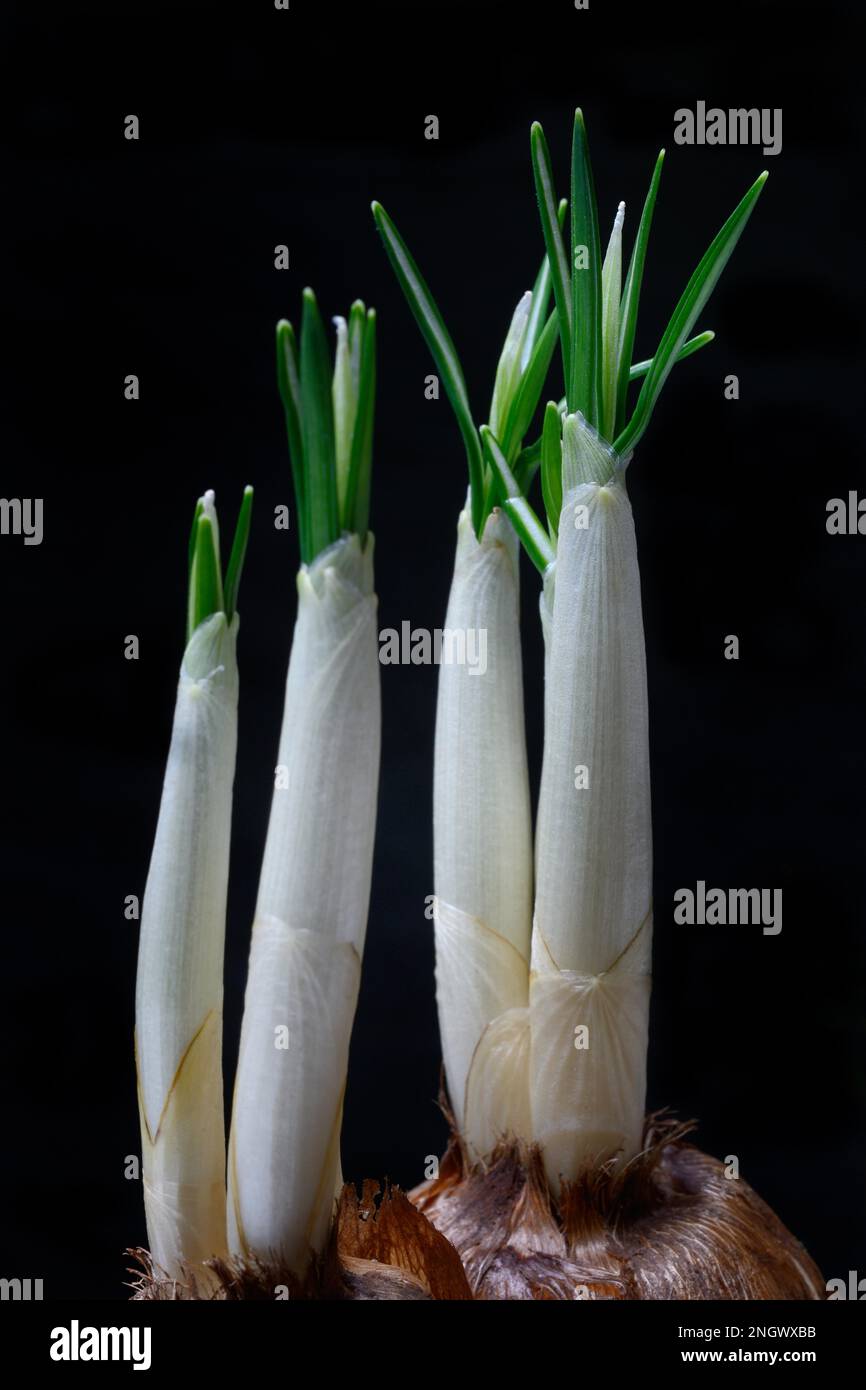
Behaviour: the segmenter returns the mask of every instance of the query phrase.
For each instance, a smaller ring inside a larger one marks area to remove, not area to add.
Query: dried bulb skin
[[[647,1118],[641,1152],[625,1166],[608,1163],[563,1186],[559,1201],[552,1196],[539,1150],[511,1141],[501,1143],[486,1164],[470,1163],[466,1147],[454,1130],[438,1177],[408,1193],[367,1180],[360,1195],[347,1183],[339,1194],[328,1247],[321,1259],[312,1258],[302,1278],[280,1258],[238,1257],[212,1260],[171,1280],[142,1249],[127,1251],[137,1262],[132,1296],[138,1300],[303,1301],[582,1300],[824,1300],[827,1284],[809,1254],[744,1180],[727,1178],[722,1164],[684,1140],[691,1127],[662,1116]]]
[[[340,1191],[329,1246],[321,1260],[312,1259],[302,1279],[280,1259],[262,1261],[254,1257],[216,1259],[174,1281],[154,1266],[146,1251],[128,1251],[138,1262],[133,1297],[138,1300],[309,1301],[570,1300],[824,1300],[827,1286],[808,1253],[743,1179],[728,1179],[721,1163],[683,1140],[690,1127],[650,1117],[640,1153],[624,1167],[607,1164],[564,1186],[558,1203],[552,1198],[540,1153],[512,1141],[501,1144],[486,1165],[468,1163],[464,1143],[454,1134],[438,1177],[408,1194],[366,1180],[360,1198],[351,1184]]]
[[[326,1268],[326,1288],[331,1296],[356,1300],[398,1299],[405,1300],[471,1300],[472,1294],[458,1252],[401,1190],[387,1185],[380,1195],[378,1184],[366,1179],[360,1199],[352,1185],[345,1184],[339,1199]]]
[[[743,1179],[726,1179],[722,1163],[682,1140],[689,1127],[649,1120],[640,1153],[626,1166],[603,1165],[564,1186],[558,1203],[551,1197],[540,1152],[502,1143],[487,1165],[467,1169],[460,1140],[452,1141],[438,1177],[409,1194],[418,1207],[459,1251],[474,1298],[484,1300],[794,1300],[826,1298],[824,1279],[806,1251]]]
[[[353,1185],[346,1184],[339,1193],[329,1243],[322,1258],[312,1257],[302,1278],[284,1259],[275,1254],[264,1260],[256,1255],[209,1259],[204,1266],[185,1268],[181,1278],[172,1279],[156,1266],[145,1250],[128,1250],[136,1263],[133,1299],[140,1301],[291,1301],[418,1301],[471,1300],[472,1295],[458,1252],[398,1188],[365,1180],[360,1198]]]

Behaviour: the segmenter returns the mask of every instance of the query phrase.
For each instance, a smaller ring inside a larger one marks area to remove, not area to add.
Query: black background
[[[145,1241],[140,1184],[124,1180],[124,1156],[139,1152],[132,1041],[137,925],[123,918],[124,895],[142,892],[157,812],[184,629],[186,539],[195,496],[213,485],[228,529],[244,482],[256,484],[254,527],[241,596],[241,716],[227,943],[225,1035],[227,1094],[233,1078],[250,926],[269,802],[295,598],[296,538],[272,527],[273,506],[292,501],[282,418],[273,380],[273,322],[298,315],[301,287],[312,284],[328,317],[360,296],[379,309],[379,386],[373,497],[381,626],[441,626],[466,472],[449,404],[423,399],[430,358],[393,279],[368,209],[376,196],[396,220],[430,281],[460,352],[477,420],[485,420],[499,347],[517,297],[532,283],[541,253],[527,142],[531,119],[543,120],[564,191],[573,105],[586,111],[604,236],[620,197],[632,235],[658,147],[669,148],[650,248],[636,355],[650,355],[683,284],[716,229],[762,167],[772,175],[718,291],[699,320],[717,342],[674,373],[628,475],[641,552],[652,727],[656,926],[649,1104],[698,1119],[701,1147],[740,1158],[742,1172],[807,1245],[828,1277],[866,1270],[864,1204],[864,538],[826,535],[826,499],[863,487],[860,180],[864,120],[852,7],[830,4],[574,5],[334,5],[293,0],[288,13],[259,4],[23,7],[6,15],[6,345],[3,496],[45,498],[44,544],[0,539],[3,931],[0,1275],[45,1278],[45,1297],[123,1297],[124,1246]],[[434,667],[383,667],[383,759],[370,926],[346,1101],[343,1149],[346,1177],[384,1176],[412,1185],[446,1136],[435,1102],[439,1066],[429,921]],[[673,927],[672,893],[701,879],[710,885],[782,887],[784,929]],[[696,104],[783,108],[783,153],[767,160],[755,147],[676,147],[673,111]],[[536,574],[524,566],[525,686],[534,786],[540,773],[542,685]],[[126,374],[140,375],[141,401],[123,400]],[[727,633],[740,635],[740,661],[722,659]],[[139,635],[141,660],[124,661],[123,638]],[[126,114],[140,116],[140,141],[122,138]],[[291,270],[274,270],[276,244],[290,245]],[[740,401],[723,399],[726,374],[739,375]],[[424,116],[440,117],[439,142],[424,140]]]

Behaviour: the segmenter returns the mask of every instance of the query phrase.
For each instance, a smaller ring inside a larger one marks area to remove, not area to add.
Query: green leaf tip
[[[545,410],[541,443],[541,472],[542,494],[548,521],[548,527],[551,537],[556,540],[562,507],[562,423],[558,403],[549,401]]]
[[[631,360],[636,332],[641,290],[650,232],[664,162],[665,152],[663,148],[657,156],[639,224],[622,294],[617,362],[617,376],[614,433],[619,434],[624,428]]]
[[[438,306],[405,241],[381,204],[373,203],[374,218],[390,263],[409,307],[428,346],[455,416],[465,448],[469,478],[472,520],[476,535],[480,535],[484,517],[484,466],[479,436],[473,418],[460,359]]]
[[[249,536],[254,488],[248,485],[243,494],[224,583],[221,568],[219,531],[214,492],[209,490],[196,503],[190,546],[189,583],[187,613],[187,642],[199,625],[215,613],[222,612],[230,624],[236,612],[238,591]]]
[[[280,319],[276,326],[276,356],[278,389],[283,404],[298,523],[299,539],[302,556],[306,556],[308,546],[307,537],[306,504],[301,423],[302,414],[300,380],[300,366],[296,339],[292,323],[286,319]]]
[[[602,262],[595,189],[583,110],[575,108],[571,158],[571,205],[569,293],[554,283],[562,339],[568,412],[578,414],[621,454],[631,452],[644,433],[664,382],[674,365],[713,340],[707,333],[688,339],[695,321],[713,290],[741,234],[768,175],[763,171],[714,239],[684,290],[653,358],[634,364],[632,358],[649,235],[666,151],[662,146],[657,156],[624,283],[620,294],[622,224],[618,216]],[[531,126],[532,161],[546,247],[551,257],[554,244],[549,156],[540,123]],[[626,412],[629,382],[645,377],[631,419]],[[542,457],[542,482],[546,472]]]
[[[692,275],[676,306],[647,373],[631,418],[613,443],[617,453],[624,454],[634,449],[645,431],[666,379],[680,355],[696,319],[712,293],[746,225],[767,177],[765,171],[751,186],[714,238]]]
[[[197,504],[193,530],[192,563],[190,567],[187,619],[187,641],[201,623],[215,613],[223,611],[223,594],[219,550],[219,538],[213,491],[204,494]]]
[[[564,333],[556,313],[548,316],[548,304],[552,286],[557,305],[569,309],[564,287],[568,280],[567,259],[560,230],[568,203],[555,198],[549,176],[549,162],[542,151],[543,166],[536,171],[542,217],[550,219],[550,243],[531,290],[524,293],[512,315],[510,327],[498,361],[489,422],[509,465],[521,458],[520,477],[528,486],[538,465],[541,451],[522,450],[523,438],[537,407],[558,337]],[[476,537],[480,540],[492,508],[496,503],[496,482],[484,450],[482,435],[473,418],[461,363],[441,313],[404,240],[380,202],[371,203],[374,219],[395,275],[430,350],[463,439],[469,474],[471,520]],[[543,144],[543,134],[537,121],[532,128]]]
[[[581,108],[576,109],[574,123],[571,160],[571,284],[573,340],[571,367],[566,379],[566,392],[570,411],[580,410],[593,426],[600,422],[602,390],[602,310],[601,256],[596,195],[585,124]]]
[[[302,290],[300,352],[290,321],[281,318],[276,325],[277,380],[285,415],[302,564],[309,564],[345,532],[366,536],[369,506],[373,411],[375,388],[375,312],[358,299],[352,302],[347,318],[336,316],[337,344],[332,362],[326,331],[314,290],[309,285]]]
[[[188,583],[191,575],[196,549],[198,529],[197,524],[204,507],[203,499],[199,498],[196,504],[193,521],[190,534],[188,550]]]
[[[243,493],[224,584],[224,602],[227,621],[231,622],[237,610],[237,600],[250,531],[254,490],[251,485],[247,485]]]
[[[680,350],[676,360],[680,362],[692,355],[714,340],[715,332],[706,330],[686,342]],[[630,381],[638,380],[649,372],[653,365],[653,358],[633,364],[630,369],[629,376]]]
[[[359,300],[351,308],[356,315],[358,346],[355,386],[355,407],[348,450],[345,488],[340,520],[343,531],[358,534],[363,547],[366,541],[368,527],[376,378],[376,311],[372,308],[366,311]]]
[[[558,319],[563,369],[567,382],[570,378],[573,350],[573,310],[569,262],[561,230],[560,202],[556,198],[549,150],[541,124],[535,121],[531,128],[530,148],[536,195]]]

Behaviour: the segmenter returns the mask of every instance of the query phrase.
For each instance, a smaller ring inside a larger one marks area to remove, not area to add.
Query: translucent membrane
[[[299,606],[291,653],[277,771],[253,930],[229,1152],[228,1224],[230,1249],[240,1254],[278,1252],[300,1275],[325,1242],[339,1173],[339,1134],[350,1037],[358,991],[369,901],[379,763],[381,718],[372,535],[363,549],[354,534],[331,545],[298,575]]]
[[[136,1050],[142,1137],[144,1193],[149,1245],[153,1260],[172,1277],[179,1277],[181,1261],[193,1263],[225,1252],[225,1148],[221,1054],[222,1043],[223,960],[232,796],[236,747],[238,677],[236,661],[237,617],[228,626],[224,613],[215,613],[196,628],[184,653],[155,842],[143,900],[136,996]]]
[[[528,967],[531,921],[532,851],[519,626],[518,546],[512,528],[500,511],[492,512],[480,542],[475,538],[468,507],[459,518],[456,556],[445,630],[463,640],[466,651],[484,652],[485,662],[442,661],[439,673],[434,770],[434,867],[437,1000],[448,1093],[459,1130],[477,1153],[487,1152],[504,1131],[528,1136],[528,1097],[526,1086]],[[474,1072],[484,1076],[483,1086],[473,1083]]]
[[[535,913],[532,940],[530,1085],[533,1138],[543,1146],[549,1180],[554,1184],[617,1152],[628,1159],[639,1148],[644,1114],[651,947],[651,820],[645,651],[636,545],[631,509],[624,485],[624,465],[578,414],[564,422],[563,493],[555,573],[542,600],[547,648],[544,759],[537,828]]]

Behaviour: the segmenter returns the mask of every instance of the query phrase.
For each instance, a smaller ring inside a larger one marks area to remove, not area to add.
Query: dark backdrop
[[[573,105],[586,110],[605,238],[617,199],[627,199],[629,242],[658,147],[669,148],[650,249],[637,352],[648,356],[697,257],[761,167],[772,176],[721,286],[697,326],[716,329],[714,346],[675,371],[629,474],[641,554],[652,718],[656,925],[649,1103],[697,1119],[703,1148],[740,1157],[743,1173],[809,1247],[829,1278],[863,1266],[864,676],[862,538],[826,535],[825,501],[863,486],[860,181],[863,111],[850,7],[825,4],[574,6],[346,6],[293,0],[289,13],[258,5],[79,5],[60,15],[31,5],[6,18],[8,296],[2,494],[45,498],[44,544],[0,539],[4,625],[0,685],[3,736],[2,1274],[45,1278],[45,1296],[123,1297],[124,1246],[145,1240],[140,1184],[124,1180],[124,1157],[139,1150],[132,1043],[137,925],[123,919],[124,896],[144,890],[184,633],[185,548],[194,498],[210,485],[229,516],[247,480],[258,490],[242,603],[240,736],[227,945],[225,1050],[230,1093],[259,860],[265,831],[294,607],[295,537],[273,530],[273,505],[291,498],[282,417],[274,386],[273,321],[298,315],[301,287],[313,284],[329,317],[360,295],[379,309],[380,360],[373,499],[381,625],[441,626],[466,472],[449,404],[423,399],[429,359],[374,232],[369,200],[379,197],[402,228],[435,291],[461,355],[477,420],[485,419],[498,351],[514,303],[533,278],[541,252],[527,144],[530,120],[543,120],[564,190]],[[435,1102],[439,1065],[427,896],[432,890],[430,805],[435,669],[383,667],[384,747],[370,926],[345,1109],[344,1171],[415,1183],[446,1136]],[[673,927],[672,893],[702,877],[709,885],[782,887],[784,931]],[[753,147],[675,147],[673,111],[696,104],[783,108],[783,154],[769,160]],[[534,786],[540,768],[542,688],[536,574],[524,567],[526,703]],[[740,635],[740,661],[722,659],[725,634]],[[123,400],[126,374],[140,375],[141,401]],[[139,142],[123,140],[124,115],[141,118]],[[141,660],[123,660],[127,633],[140,636]],[[274,245],[286,242],[292,269],[274,270]],[[722,398],[726,374],[739,375],[740,401]],[[424,140],[424,117],[440,119],[439,142]]]

